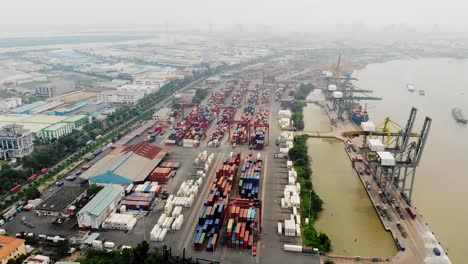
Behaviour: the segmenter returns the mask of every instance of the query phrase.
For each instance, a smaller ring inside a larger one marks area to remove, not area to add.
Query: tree
[[[333,260],[327,259],[324,261],[324,264],[335,264],[335,262]]]
[[[60,240],[57,244],[56,243],[57,247],[55,250],[56,257],[57,259],[61,259],[67,256],[70,249],[70,244],[68,239],[65,240],[61,241]]]
[[[137,246],[134,250],[134,262],[135,264],[139,264],[144,263],[146,259],[148,256],[149,249],[149,245],[147,241],[142,241],[141,243],[137,245]]]

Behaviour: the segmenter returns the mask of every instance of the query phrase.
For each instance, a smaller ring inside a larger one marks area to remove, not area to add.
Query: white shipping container
[[[106,241],[104,244],[104,247],[110,249],[114,248],[115,247],[115,243],[110,241]]]
[[[293,209],[293,215],[297,215],[297,207],[294,206]]]
[[[380,140],[376,139],[368,139],[368,145],[371,151],[384,151],[385,149],[384,145],[383,144]]]
[[[282,234],[282,226],[281,222],[278,222],[278,228],[277,226],[278,231],[278,235],[281,236]]]
[[[363,131],[370,132],[374,132],[376,131],[376,127],[374,123],[372,122],[361,122],[361,126],[363,130]]]
[[[158,241],[161,242],[163,241],[167,233],[167,229],[166,228],[162,229],[162,230],[158,238]]]
[[[166,215],[164,212],[160,217],[157,222],[158,225],[162,225],[162,224],[164,221],[166,217]]]
[[[92,246],[93,248],[102,249],[102,241],[98,240],[93,240],[92,242]]]
[[[301,233],[300,224],[296,224],[296,236],[299,237],[301,236]]]

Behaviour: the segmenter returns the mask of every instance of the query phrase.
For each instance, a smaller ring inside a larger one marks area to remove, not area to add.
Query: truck
[[[89,140],[85,142],[84,146],[88,146],[92,144],[94,141],[93,140]]]
[[[38,174],[34,174],[27,179],[27,183],[30,183],[34,181],[38,178]]]
[[[86,159],[88,162],[94,159],[95,157],[95,155],[93,154],[91,154],[87,156]]]
[[[90,168],[92,166],[90,164],[86,164],[81,167],[82,170],[86,170]]]
[[[83,171],[79,170],[74,174],[77,176],[81,175],[83,173],[81,172]]]
[[[96,141],[102,138],[102,135],[100,134],[96,136],[95,139]]]
[[[96,157],[100,155],[101,153],[102,155],[103,150],[101,149],[96,150],[93,154],[95,158]]]
[[[40,172],[42,173],[40,174],[45,174],[49,171],[48,170],[47,168],[43,168],[43,170],[42,168]]]
[[[62,181],[58,182],[56,182],[56,186],[59,187],[60,187],[64,186],[64,182]]]
[[[10,192],[13,194],[17,193],[22,187],[22,185],[17,185],[11,189]]]
[[[416,211],[415,210],[413,207],[406,207],[406,210],[408,214],[409,214],[412,219],[415,219],[417,215]]]

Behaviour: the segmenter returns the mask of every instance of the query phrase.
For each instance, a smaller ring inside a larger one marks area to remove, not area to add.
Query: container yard
[[[195,105],[197,109],[194,109],[185,117],[175,125],[165,143],[167,146],[181,145],[184,147],[198,147],[200,143],[206,136],[206,132],[214,120],[215,116],[213,110],[205,106]],[[182,103],[182,108],[185,109],[186,105]]]
[[[198,224],[194,241],[194,249],[200,251],[206,249],[208,251],[215,251],[220,238],[220,232],[224,223],[228,198],[233,187],[234,182],[241,160],[241,155],[239,152],[236,156],[232,156],[224,161],[221,167],[215,172],[215,176],[213,181],[211,184],[210,193],[200,213],[198,220]]]

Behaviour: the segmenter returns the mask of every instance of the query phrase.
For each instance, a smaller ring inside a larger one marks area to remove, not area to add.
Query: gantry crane
[[[188,108],[194,107],[196,108],[197,116],[199,113],[199,106],[200,108],[199,104],[193,104],[183,103],[181,104],[182,114],[182,118],[186,117],[185,116],[185,109]]]
[[[388,118],[386,119],[383,128],[379,129],[374,132],[364,131],[347,131],[342,133],[343,136],[352,138],[358,136],[364,136],[363,146],[359,151],[364,154],[366,165],[373,170],[375,179],[388,199],[390,200],[390,196],[391,190],[398,191],[408,205],[411,205],[416,169],[420,162],[423,151],[428,137],[432,119],[428,117],[425,118],[421,132],[417,133],[412,132],[416,119],[417,109],[412,107],[406,126],[402,129],[398,131],[392,131],[391,124],[395,124]],[[382,143],[385,143],[385,151],[392,153],[395,160],[395,165],[391,166],[386,166],[381,164],[378,159],[378,155],[375,151],[371,151],[367,145],[367,139],[370,138],[381,138]]]

